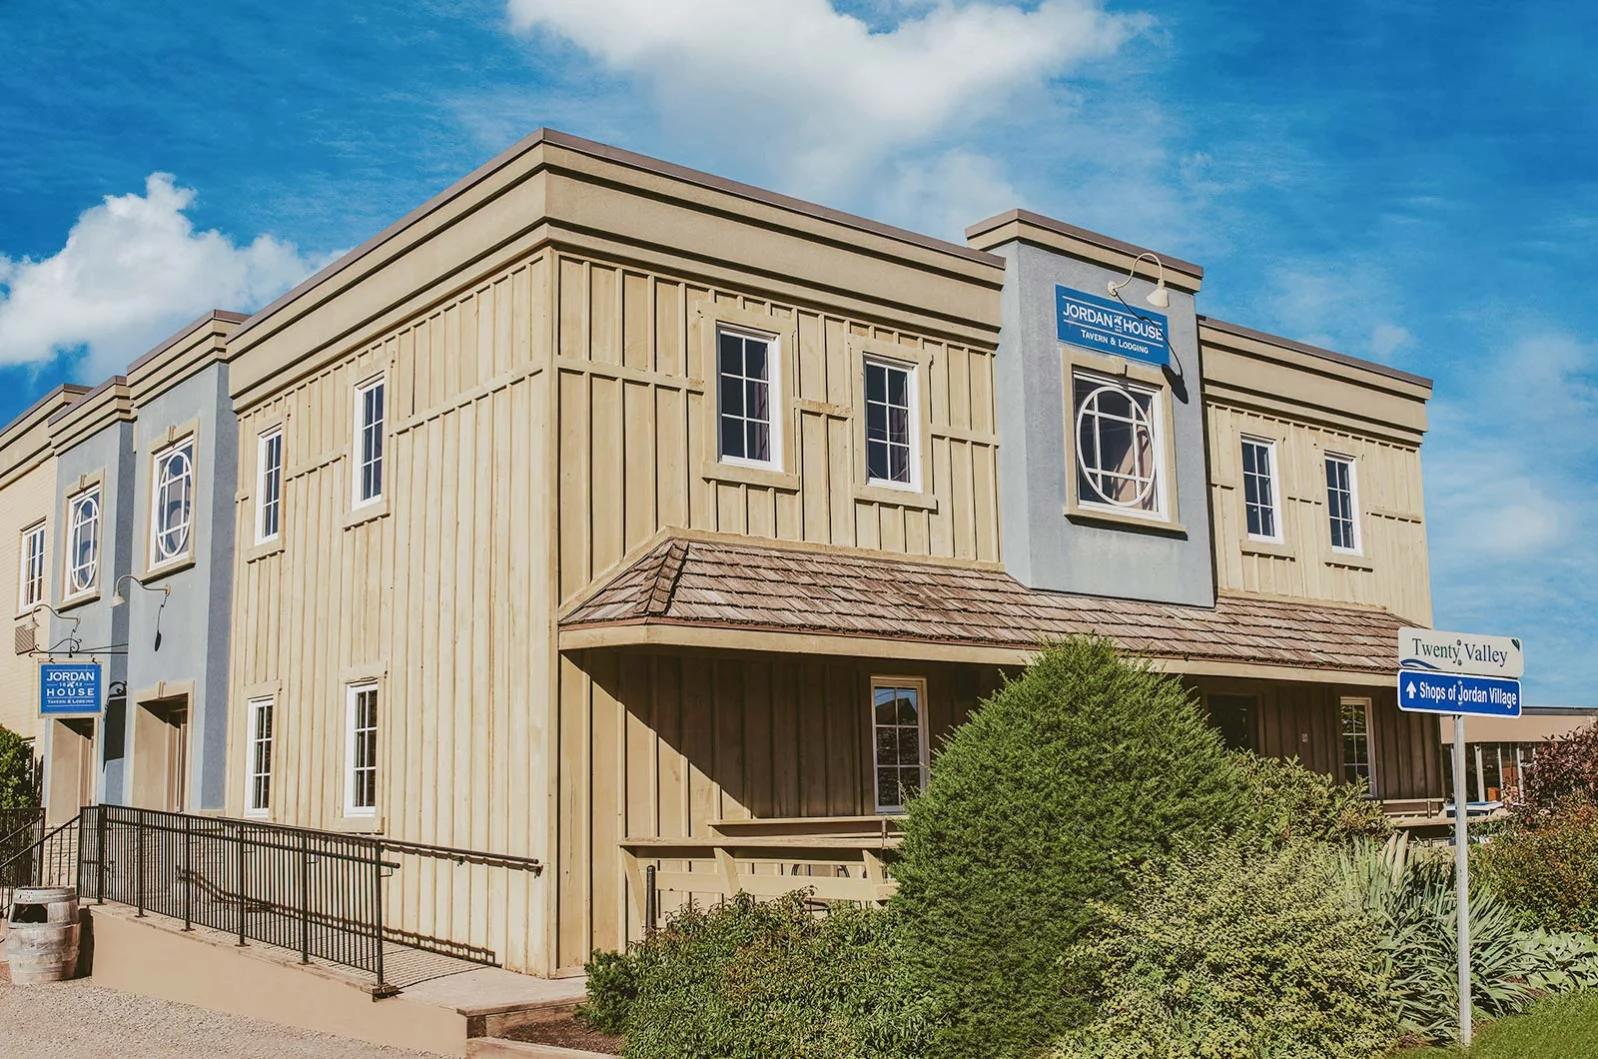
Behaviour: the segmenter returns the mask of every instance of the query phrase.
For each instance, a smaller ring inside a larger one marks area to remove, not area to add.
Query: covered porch
[[[561,825],[558,910],[560,965],[578,965],[594,947],[617,948],[686,900],[714,901],[741,891],[764,897],[812,886],[818,900],[882,901],[892,892],[891,859],[899,838],[897,788],[919,786],[942,739],[1048,639],[1085,632],[1102,635],[1184,679],[1209,709],[1229,742],[1339,776],[1357,764],[1384,798],[1424,797],[1441,786],[1434,721],[1429,739],[1392,701],[1398,619],[1379,610],[1224,596],[1213,609],[1032,591],[994,568],[714,538],[672,536],[646,550],[606,585],[568,610],[561,621]],[[1364,733],[1344,732],[1345,703],[1360,702]]]

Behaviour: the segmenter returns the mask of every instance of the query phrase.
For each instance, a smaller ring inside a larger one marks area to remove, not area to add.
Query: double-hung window
[[[873,760],[876,805],[878,813],[895,813],[903,811],[909,796],[921,790],[924,784],[927,764],[924,706],[924,685],[918,680],[891,678],[877,678],[872,681]]]
[[[1369,700],[1361,698],[1341,699],[1340,708],[1341,714],[1340,719],[1343,759],[1343,779],[1350,783],[1365,783],[1369,789],[1372,781],[1369,724]]]
[[[774,412],[780,405],[777,341],[772,337],[723,327],[717,334],[717,405],[719,457],[725,462],[760,467],[781,468],[780,427]]]
[[[1248,538],[1255,540],[1277,542],[1282,541],[1276,466],[1276,450],[1274,441],[1245,437],[1242,441],[1242,471],[1245,511]]]
[[[96,589],[100,546],[101,500],[99,487],[95,487],[78,494],[69,501],[68,516],[67,552],[65,558],[65,598],[69,599],[88,593]]]
[[[866,462],[868,483],[910,489],[917,488],[918,453],[916,369],[913,365],[883,359],[867,358],[864,363],[866,411]]]
[[[257,517],[256,541],[261,544],[279,537],[282,497],[283,451],[283,430],[280,426],[260,435],[258,439]]]
[[[23,531],[21,540],[19,580],[19,609],[24,612],[44,601],[44,588],[46,524],[42,522]]]
[[[1165,518],[1160,394],[1156,389],[1079,372],[1071,377],[1076,448],[1076,488],[1078,505],[1156,519]]]
[[[150,565],[154,567],[189,555],[193,513],[194,485],[194,444],[192,437],[157,453],[154,458]]]
[[[379,501],[383,494],[383,469],[385,414],[385,380],[379,377],[356,388],[354,503],[358,506]]]
[[[274,698],[266,697],[249,700],[247,704],[247,743],[245,811],[248,816],[266,816],[270,811],[274,728]]]
[[[1325,459],[1327,502],[1331,544],[1334,551],[1358,553],[1360,548],[1358,499],[1355,460],[1350,457],[1328,454]]]
[[[347,742],[345,792],[346,817],[375,816],[377,800],[377,772],[378,736],[377,728],[378,686],[375,682],[349,686],[347,694]]]

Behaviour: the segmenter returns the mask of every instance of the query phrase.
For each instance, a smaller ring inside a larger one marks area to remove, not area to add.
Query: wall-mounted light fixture
[[[145,585],[133,574],[124,574],[114,582],[110,605],[116,607],[124,605],[127,601],[120,591],[122,584],[130,581],[138,587],[148,592],[161,594],[163,598],[156,614],[153,650],[158,652],[162,642],[160,626],[161,617],[172,590],[168,584],[155,588]]]
[[[1156,285],[1145,299],[1149,305],[1162,309],[1168,308],[1170,303],[1163,274],[1163,263],[1158,256],[1150,252],[1144,252],[1134,259],[1126,279],[1118,281],[1111,281],[1108,285],[1108,290],[1111,295],[1124,302],[1120,292],[1136,275],[1137,264],[1146,258],[1155,263],[1158,271]]]

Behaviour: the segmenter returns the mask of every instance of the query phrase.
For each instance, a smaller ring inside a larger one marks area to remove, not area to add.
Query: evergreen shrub
[[[1066,1036],[1054,1054],[1057,1059],[1166,1059],[1170,1057],[1271,1057],[1275,1059],[1358,1059],[1382,1055],[1398,1037],[1397,1021],[1386,1005],[1386,973],[1377,952],[1378,929],[1340,884],[1336,852],[1323,843],[1297,842],[1274,850],[1240,843],[1187,850],[1146,867],[1135,881],[1129,903],[1096,906],[1106,924],[1079,952],[1104,967],[1098,1017],[1089,1027]]]
[[[1262,757],[1246,751],[1237,754],[1237,760],[1249,786],[1262,836],[1269,842],[1284,843],[1302,839],[1335,842],[1356,838],[1386,839],[1393,831],[1379,802],[1368,797],[1366,787],[1337,781],[1331,776],[1308,770],[1297,761]]]
[[[893,905],[902,918],[899,950],[914,989],[943,1012],[927,1054],[963,1058],[1037,1055],[1063,1033],[1090,1020],[1097,967],[1075,947],[1103,919],[1105,904],[1124,903],[1131,873],[1179,841],[1243,826],[1249,811],[1246,784],[1236,763],[1187,691],[1175,680],[1123,661],[1105,639],[1076,638],[1050,646],[1017,678],[1005,684],[940,748],[927,790],[909,802],[904,843],[893,871],[900,886]]]

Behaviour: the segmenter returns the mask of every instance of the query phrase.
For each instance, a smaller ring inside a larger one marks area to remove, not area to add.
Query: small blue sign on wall
[[[100,713],[102,706],[101,683],[101,665],[96,662],[52,663],[40,665],[40,714],[45,715]]]
[[[1134,310],[1125,304],[1056,285],[1057,333],[1060,341],[1100,352],[1163,366],[1169,363],[1168,327],[1166,315],[1140,309]]]

